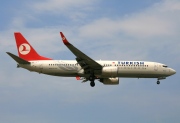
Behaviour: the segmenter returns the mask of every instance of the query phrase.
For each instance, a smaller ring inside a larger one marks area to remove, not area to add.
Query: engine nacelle
[[[102,72],[102,76],[109,77],[117,77],[118,72],[118,68],[116,67],[103,67]]]
[[[119,78],[117,77],[115,78],[104,78],[100,79],[100,83],[101,82],[106,85],[118,85],[119,83]]]

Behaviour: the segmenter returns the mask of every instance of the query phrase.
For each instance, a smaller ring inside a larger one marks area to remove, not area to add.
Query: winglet
[[[63,43],[66,45],[70,45],[70,44],[62,32],[60,32],[60,34],[62,38]]]

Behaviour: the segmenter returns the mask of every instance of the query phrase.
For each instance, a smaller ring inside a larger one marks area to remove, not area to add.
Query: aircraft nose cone
[[[171,69],[171,73],[172,75],[176,74],[176,71],[173,69]]]

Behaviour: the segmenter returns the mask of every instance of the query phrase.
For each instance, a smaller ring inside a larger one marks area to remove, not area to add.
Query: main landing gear
[[[91,81],[90,84],[91,87],[94,87],[95,86],[95,82],[93,81]]]
[[[95,81],[94,83],[95,77],[94,76],[90,76],[89,78],[90,82],[90,86],[93,87],[95,86]]]
[[[160,83],[159,79],[157,82],[158,86]]]

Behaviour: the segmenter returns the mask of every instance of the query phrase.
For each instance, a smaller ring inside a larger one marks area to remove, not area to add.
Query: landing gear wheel
[[[160,83],[160,81],[157,81],[158,86]]]
[[[94,87],[95,86],[95,82],[93,81],[91,81],[90,84],[91,87]]]

